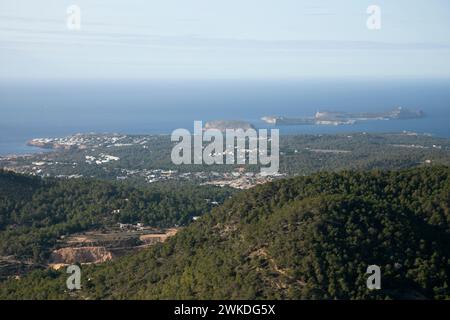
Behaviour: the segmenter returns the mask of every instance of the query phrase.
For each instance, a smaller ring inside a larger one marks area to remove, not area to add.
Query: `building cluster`
[[[42,148],[53,149],[81,149],[98,148],[102,147],[106,148],[119,147],[125,147],[139,145],[145,146],[150,141],[144,136],[131,136],[116,134],[76,134],[71,136],[56,138],[38,138],[28,141],[28,145]]]

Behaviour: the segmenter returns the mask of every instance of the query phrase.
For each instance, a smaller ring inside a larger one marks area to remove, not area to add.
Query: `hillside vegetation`
[[[65,298],[92,299],[339,299],[393,299],[416,298],[441,299],[450,298],[449,280],[450,272],[450,167],[435,167],[388,172],[364,172],[321,173],[269,183],[238,194],[165,242],[133,255],[97,266],[83,266],[82,290],[70,294],[65,287],[66,273],[51,271],[35,271],[20,280],[12,279],[0,284],[0,299],[42,299]],[[381,266],[381,290],[368,291],[366,268],[373,264]]]
[[[229,197],[230,191],[214,187],[198,186],[183,184],[178,187],[159,184],[141,188],[132,187],[125,184],[114,183],[89,179],[43,179],[6,172],[0,170],[0,256],[12,255],[21,259],[30,259],[35,262],[46,261],[51,248],[59,237],[78,232],[114,226],[118,223],[135,223],[140,222],[146,225],[161,228],[185,225],[191,222],[193,217],[208,211],[214,201],[222,202]]]

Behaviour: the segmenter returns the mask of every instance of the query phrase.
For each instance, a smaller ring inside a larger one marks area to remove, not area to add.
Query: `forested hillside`
[[[186,184],[178,186],[159,184],[140,189],[123,184],[87,179],[44,179],[20,175],[0,170],[0,256],[13,255],[18,258],[27,258],[37,262],[44,261],[47,257],[49,250],[59,237],[77,232],[113,226],[119,222],[126,223],[135,223],[140,222],[146,225],[157,227],[169,227],[186,225],[194,217],[208,211],[214,201],[222,202],[231,195],[229,190],[212,187],[202,187]]]
[[[269,183],[238,194],[177,234],[165,243],[150,248],[137,254],[98,266],[83,266],[81,291],[69,294],[65,287],[66,273],[51,271],[36,271],[19,280],[12,279],[0,285],[0,298],[38,299],[65,298],[94,299],[169,299],[313,299],[422,298],[437,299],[450,298],[449,280],[450,276],[450,167],[435,167],[389,172],[358,172],[322,173]],[[373,264],[380,266],[382,274],[382,290],[369,291],[366,286],[366,267]]]

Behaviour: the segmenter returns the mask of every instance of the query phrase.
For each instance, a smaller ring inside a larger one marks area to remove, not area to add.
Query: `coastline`
[[[79,136],[93,135],[94,136],[108,135],[113,136],[165,136],[170,134],[161,133],[157,134],[153,133],[149,134],[138,134],[100,133],[91,132],[87,133],[79,133],[57,137],[47,138],[37,138],[29,139],[20,144],[19,149],[30,149],[23,152],[3,153],[0,148],[0,159],[4,160],[8,160],[20,158],[26,158],[53,152],[73,150],[82,150],[88,148],[88,146],[81,144],[68,145],[56,142],[54,141],[62,140]],[[340,130],[337,132],[323,132],[321,131],[316,133],[310,132],[299,132],[295,131],[289,132],[281,132],[281,136],[326,136],[341,135],[364,134],[392,134],[416,136],[426,136],[438,139],[450,139],[450,137],[438,135],[433,133],[412,131],[407,130],[399,131],[386,131]],[[53,141],[43,145],[39,140],[46,139]],[[281,126],[275,127],[277,128],[283,129],[283,127],[291,128],[297,126],[289,125]],[[350,128],[354,126],[342,126],[331,126],[329,127]],[[329,126],[323,125],[313,125],[311,126],[324,128]],[[307,127],[304,125],[299,125],[299,127]],[[266,128],[274,127],[276,126],[267,126]]]

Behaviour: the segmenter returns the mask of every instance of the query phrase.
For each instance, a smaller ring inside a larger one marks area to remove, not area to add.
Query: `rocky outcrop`
[[[86,263],[101,263],[113,259],[113,254],[104,247],[66,247],[68,248],[63,248],[53,251],[50,258],[50,264],[63,264]]]

